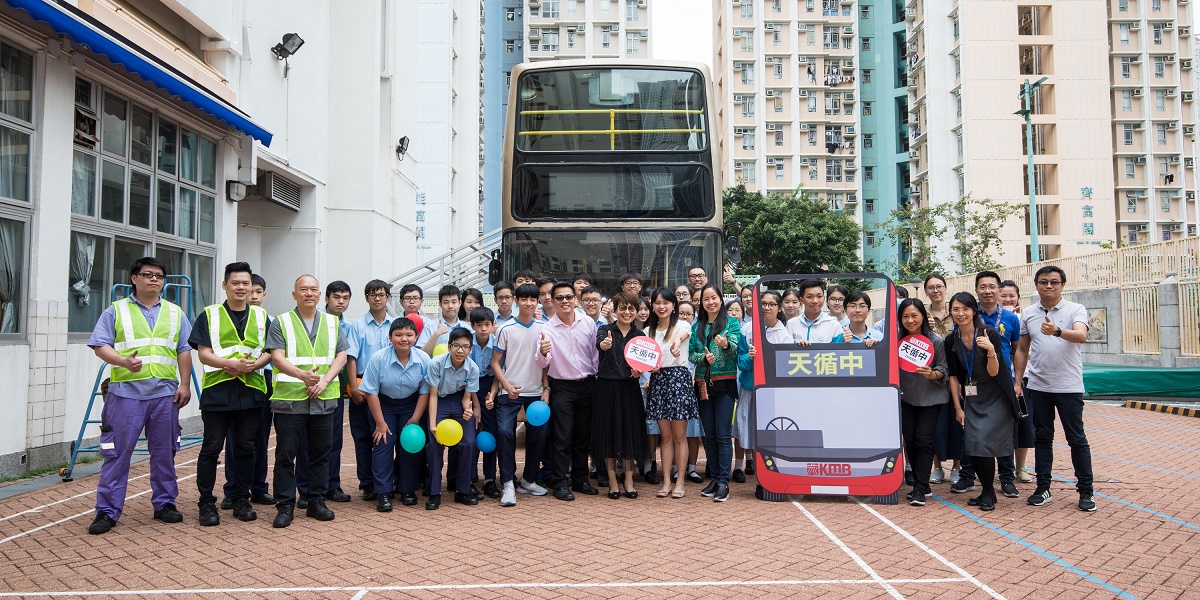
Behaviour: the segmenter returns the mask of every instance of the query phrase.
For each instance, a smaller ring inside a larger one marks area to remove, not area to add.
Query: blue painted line
[[[1166,425],[1156,423],[1152,423],[1136,419],[1125,418],[1092,413],[1088,412],[1087,418],[1097,417],[1121,421],[1162,428],[1194,433],[1200,433],[1200,429],[1189,428]]]
[[[1125,434],[1089,427],[1085,430],[1088,432],[1098,432],[1103,434],[1149,444],[1170,448],[1193,453],[1200,453],[1200,449],[1193,448],[1171,444],[1127,435]]]
[[[1094,493],[1094,495],[1138,510],[1197,531],[1200,531],[1200,526],[1165,514],[1150,508],[1125,500],[1101,493]],[[1073,485],[1076,485],[1076,481],[1057,475],[1051,475],[1055,480]]]
[[[950,502],[935,494],[931,496],[940,502],[950,507],[989,529],[1021,545],[1082,578],[1095,584],[1113,593],[1119,597],[1131,600],[1137,600],[1137,597],[1089,573],[1059,557],[1003,529],[992,524],[959,506]]]
[[[1200,476],[1164,468],[1107,454],[1091,451],[1092,455],[1127,463],[1146,468],[1184,477],[1195,480],[1200,480]],[[1069,445],[1056,443],[1054,445],[1059,448],[1065,448],[1069,449]]]

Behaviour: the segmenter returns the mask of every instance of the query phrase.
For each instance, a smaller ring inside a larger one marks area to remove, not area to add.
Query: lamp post
[[[1024,117],[1025,121],[1027,164],[1027,173],[1029,200],[1030,256],[1030,263],[1040,262],[1040,251],[1038,239],[1038,219],[1036,201],[1036,186],[1034,164],[1034,141],[1032,136],[1031,109],[1031,94],[1049,77],[1043,77],[1032,84],[1025,78],[1019,97],[1023,99],[1023,109],[1013,113]]]

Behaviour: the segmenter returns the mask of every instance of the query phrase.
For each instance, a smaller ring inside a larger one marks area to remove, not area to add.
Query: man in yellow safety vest
[[[192,327],[180,307],[161,298],[166,272],[165,264],[153,257],[145,257],[134,262],[129,271],[133,289],[132,296],[115,302],[102,313],[88,342],[98,357],[112,366],[108,393],[104,399],[100,430],[100,454],[104,459],[96,492],[96,516],[88,531],[92,534],[102,534],[111,530],[121,516],[126,496],[131,456],[144,428],[150,457],[150,478],[155,519],[168,523],[178,523],[184,519],[175,506],[178,490],[174,460],[180,441],[179,409],[188,404],[191,397],[191,348],[187,342]]]

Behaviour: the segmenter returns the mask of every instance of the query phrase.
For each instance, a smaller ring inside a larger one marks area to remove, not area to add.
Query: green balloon
[[[420,452],[424,449],[426,442],[426,435],[419,425],[415,424],[408,424],[402,431],[400,437],[400,443],[403,449],[410,453],[416,453]]]

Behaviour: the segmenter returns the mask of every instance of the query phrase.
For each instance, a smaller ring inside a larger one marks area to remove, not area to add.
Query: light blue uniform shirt
[[[460,368],[455,369],[451,363],[451,356],[449,352],[432,359],[426,377],[426,381],[429,387],[437,388],[438,397],[441,398],[457,392],[479,392],[479,369],[473,360],[465,360]]]
[[[477,335],[472,335],[472,349],[470,354],[470,358],[476,365],[479,368],[480,376],[493,376],[494,374],[491,368],[491,362],[495,347],[495,341],[496,337],[494,333],[489,335],[488,340],[483,346],[480,346],[477,339]]]
[[[498,332],[501,327],[516,320],[517,313],[513,312],[507,317],[503,317],[496,311],[494,321],[494,331]]]
[[[878,341],[882,341],[884,338],[884,331],[871,328],[868,328],[863,337],[860,337],[851,331],[850,340],[844,340],[848,343],[863,343],[869,339]]]
[[[365,394],[382,394],[394,399],[403,399],[415,393],[429,393],[429,387],[425,380],[431,360],[427,354],[416,348],[411,349],[408,362],[401,364],[393,348],[389,346],[376,352],[367,363],[364,375],[359,390]]]
[[[369,312],[353,322],[354,330],[345,332],[351,345],[357,352],[354,356],[361,359],[356,362],[357,377],[362,377],[366,369],[366,363],[381,349],[391,347],[389,336],[391,324],[395,318],[388,314],[382,323],[377,323]]]
[[[460,328],[466,329],[470,332],[470,327],[468,322],[460,319],[454,325],[450,325],[444,318],[439,316],[438,322],[432,326],[435,328],[439,327],[444,323],[449,328],[447,332],[439,336],[435,346],[438,345],[448,344],[449,338],[449,333],[455,329]]]

